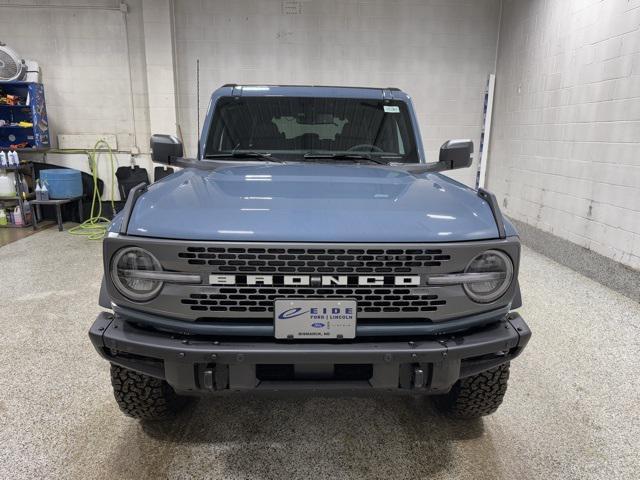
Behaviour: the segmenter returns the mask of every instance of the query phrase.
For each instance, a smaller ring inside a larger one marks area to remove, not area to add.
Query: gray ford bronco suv
[[[521,246],[513,225],[502,216],[494,195],[482,189],[475,191],[442,175],[441,171],[471,166],[472,141],[452,139],[441,146],[438,162],[427,163],[411,98],[397,89],[225,85],[213,93],[195,159],[185,159],[182,145],[174,136],[154,135],[151,140],[153,161],[182,168],[148,187],[140,185],[132,190],[122,211],[114,219],[104,243],[104,275],[99,304],[107,310],[99,315],[90,329],[90,339],[100,355],[110,362],[115,397],[124,414],[143,419],[163,418],[179,410],[193,395],[259,391],[388,391],[434,396],[436,406],[455,417],[476,417],[492,413],[500,406],[507,387],[510,361],[522,352],[532,332],[514,309],[522,306],[517,278]]]

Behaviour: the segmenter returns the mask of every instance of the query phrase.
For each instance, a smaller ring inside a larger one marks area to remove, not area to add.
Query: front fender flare
[[[108,294],[106,286],[106,281],[104,275],[103,275],[100,289],[99,298],[99,306],[110,309],[112,308],[111,301],[111,300]]]
[[[522,301],[521,292],[519,284],[519,280],[516,283],[516,288],[514,296],[512,301],[511,308],[512,309],[520,308],[522,305]]]

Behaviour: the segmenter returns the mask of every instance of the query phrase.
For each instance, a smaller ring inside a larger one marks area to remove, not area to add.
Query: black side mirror
[[[466,139],[461,140],[450,140],[444,143],[440,148],[439,161],[440,166],[439,171],[466,168],[472,165],[473,141]]]
[[[175,160],[183,157],[183,144],[176,136],[168,135],[156,134],[151,136],[150,145],[152,152],[152,158],[153,162],[169,165],[176,163]]]

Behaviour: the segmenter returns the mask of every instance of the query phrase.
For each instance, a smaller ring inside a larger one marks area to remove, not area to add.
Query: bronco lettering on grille
[[[417,286],[421,286],[421,278],[419,275],[403,276],[388,276],[376,275],[354,276],[341,275],[337,276],[325,275],[223,275],[213,274],[209,276],[209,283],[212,285],[279,285],[296,286],[300,285],[323,286],[329,286],[336,285],[340,286],[355,285],[363,285],[367,286],[378,285]]]

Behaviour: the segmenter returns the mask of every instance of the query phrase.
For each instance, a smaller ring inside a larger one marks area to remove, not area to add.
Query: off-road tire
[[[439,410],[454,418],[476,418],[494,413],[501,404],[507,389],[509,374],[509,362],[476,375],[463,378],[456,383],[448,394],[435,397],[435,403]]]
[[[187,404],[187,397],[178,396],[167,382],[162,380],[111,364],[111,380],[115,398],[122,412],[131,417],[144,420],[158,420],[170,418]]]

